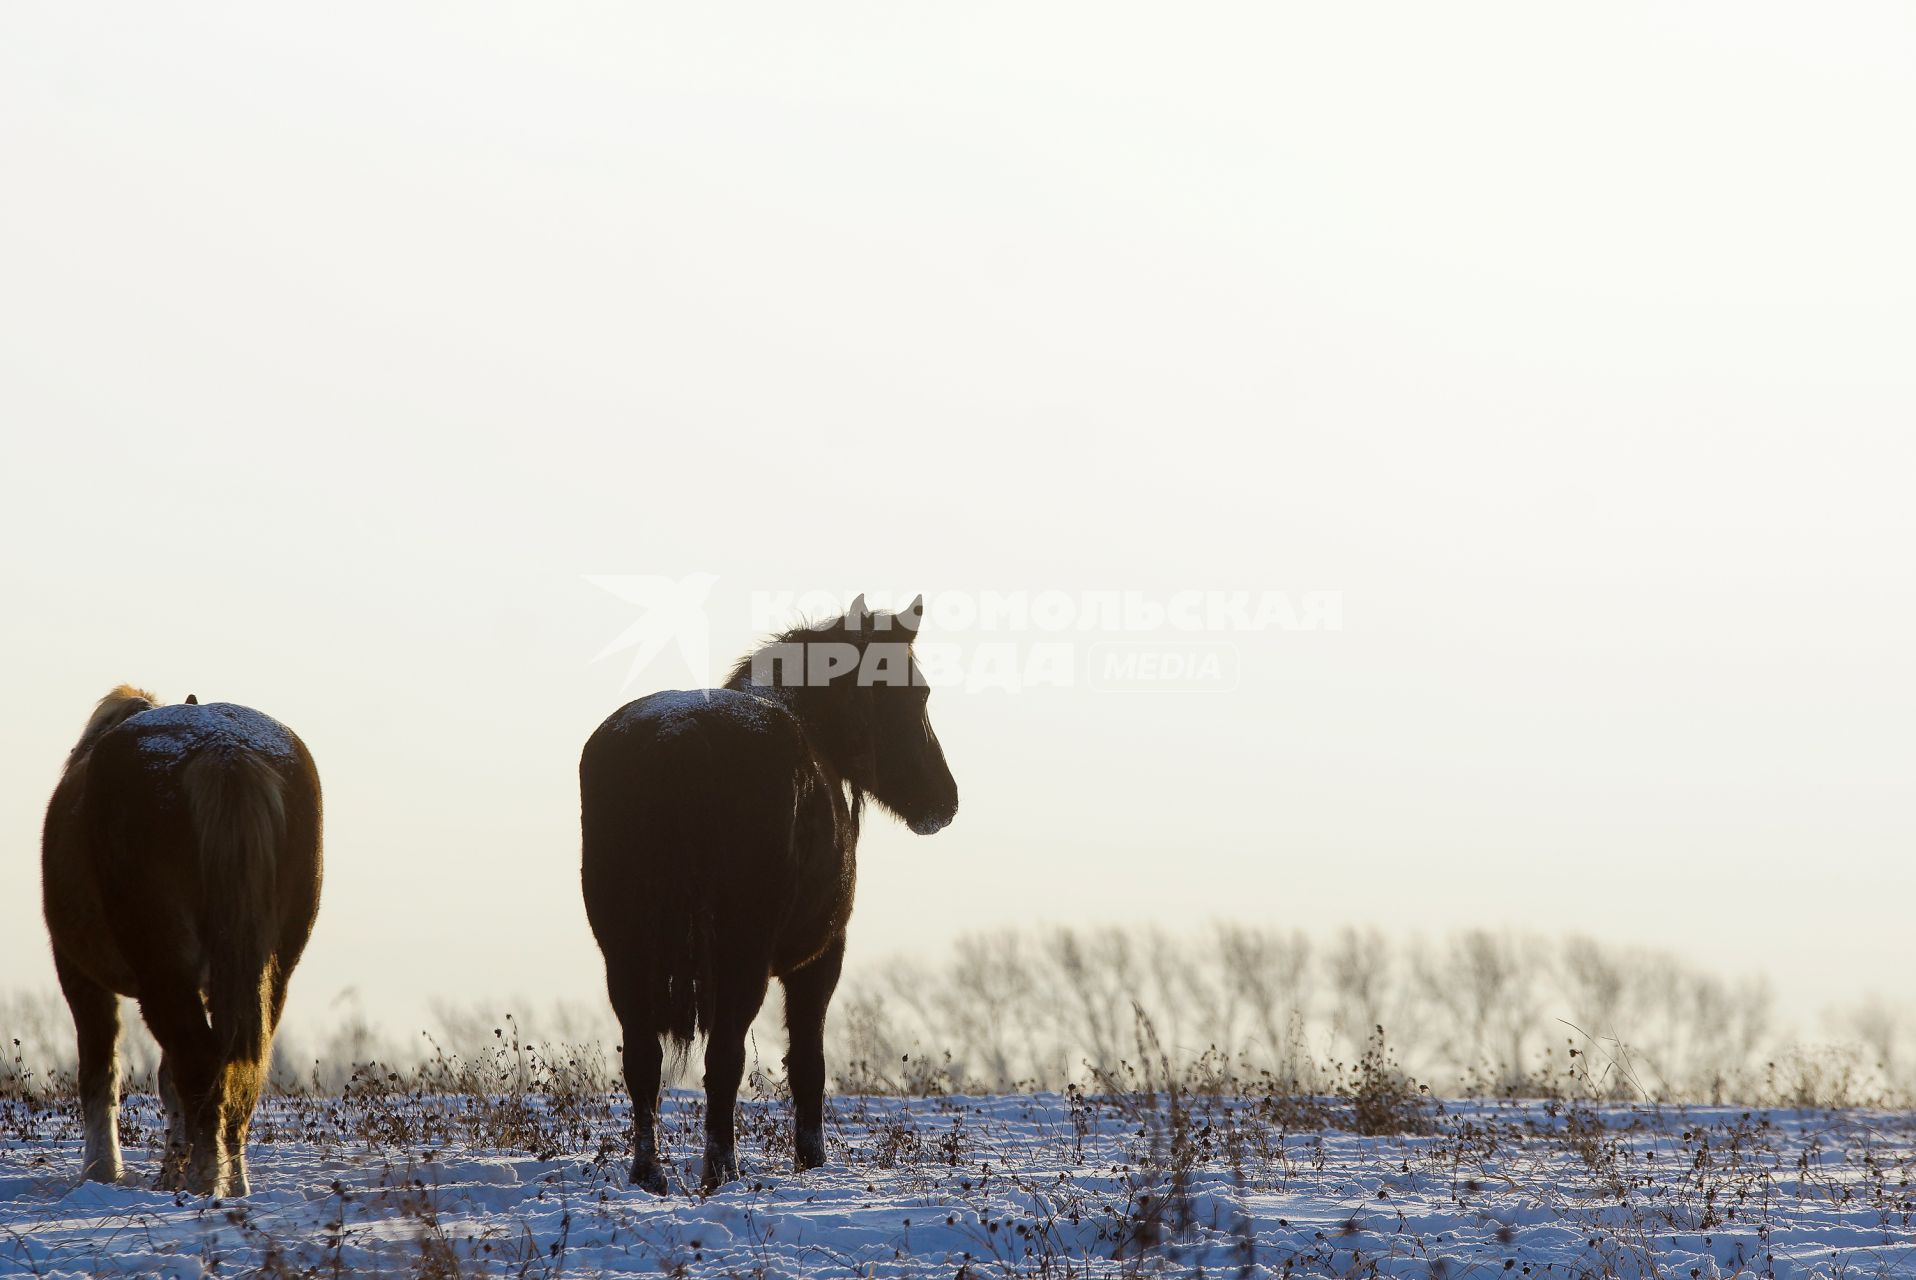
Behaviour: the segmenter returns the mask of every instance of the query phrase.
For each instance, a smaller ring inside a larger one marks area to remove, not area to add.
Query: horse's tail
[[[651,949],[648,1000],[655,1031],[668,1039],[681,1060],[698,1034],[711,1028],[715,1010],[715,890],[705,844],[711,839],[702,806],[688,805],[682,795],[668,806],[652,811],[654,851],[648,874],[646,946]]]
[[[214,1035],[228,1061],[256,1058],[264,1051],[268,1029],[266,979],[274,948],[276,872],[287,830],[283,779],[269,761],[249,750],[208,750],[195,757],[184,771],[183,782],[199,847],[204,939],[208,962],[208,1009]]]
[[[654,955],[652,1002],[657,1032],[669,1038],[679,1056],[687,1054],[698,1033],[710,1029],[715,1019],[714,931],[711,910],[699,896],[659,921],[660,926],[653,934]]]
[[[128,684],[121,684],[111,691],[97,704],[69,758],[69,763],[83,755],[106,733],[130,717],[153,708],[158,704],[154,694]]]

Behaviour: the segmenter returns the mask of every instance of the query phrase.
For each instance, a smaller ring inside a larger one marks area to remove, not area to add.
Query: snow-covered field
[[[1916,1276],[1916,1114],[1477,1102],[1445,1104],[1427,1135],[1361,1136],[1332,1127],[1301,1128],[1290,1101],[1057,1095],[831,1100],[832,1164],[806,1176],[791,1173],[788,1116],[777,1101],[748,1103],[740,1127],[745,1180],[707,1199],[695,1195],[699,1094],[672,1092],[665,1127],[682,1185],[662,1200],[625,1186],[622,1100],[528,1096],[479,1099],[365,1091],[336,1099],[270,1099],[255,1124],[251,1197],[224,1203],[147,1191],[159,1121],[151,1098],[131,1098],[123,1120],[130,1185],[77,1185],[79,1128],[69,1107],[0,1103],[0,1273],[7,1275],[498,1275],[502,1276],[813,1275],[934,1276],[1160,1274],[1487,1276]]]

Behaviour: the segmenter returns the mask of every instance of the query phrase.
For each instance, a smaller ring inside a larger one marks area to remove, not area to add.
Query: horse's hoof
[[[801,1173],[823,1166],[827,1161],[823,1138],[811,1137],[800,1137],[795,1144],[794,1166],[796,1171]]]
[[[177,1190],[183,1190],[190,1195],[218,1197],[223,1193],[225,1180],[217,1166],[189,1162],[179,1181]]]
[[[708,1155],[705,1161],[702,1188],[704,1194],[710,1195],[726,1184],[739,1180],[740,1175],[735,1153],[721,1156]]]
[[[662,1167],[654,1161],[649,1163],[635,1163],[631,1171],[630,1184],[656,1195],[663,1196],[668,1193],[668,1185]]]

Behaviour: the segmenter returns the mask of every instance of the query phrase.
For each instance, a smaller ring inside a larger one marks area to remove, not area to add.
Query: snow
[[[129,727],[137,734],[140,751],[173,761],[209,745],[242,747],[272,758],[289,759],[295,754],[289,731],[275,719],[248,707],[230,703],[182,704],[158,707],[129,718],[116,732],[125,732]]]
[[[739,1127],[745,1179],[706,1199],[692,1193],[700,1095],[669,1091],[663,1133],[677,1164],[675,1194],[660,1199],[626,1187],[623,1098],[601,1099],[567,1149],[544,1157],[452,1139],[487,1100],[429,1097],[268,1100],[256,1122],[250,1198],[222,1203],[123,1186],[77,1185],[79,1124],[67,1107],[29,1113],[20,1102],[0,1103],[0,1275],[230,1275],[269,1263],[333,1274],[477,1274],[558,1276],[1179,1274],[1465,1276],[1916,1277],[1916,1114],[1451,1102],[1431,1135],[1364,1137],[1342,1131],[1286,1132],[1275,1112],[1247,1100],[1193,1099],[1181,1131],[1166,1106],[1129,1096],[1106,1102],[1052,1094],[920,1099],[831,1098],[831,1165],[803,1176],[791,1173],[789,1114],[777,1100],[745,1103]],[[130,1176],[151,1174],[159,1132],[151,1098],[128,1099]],[[1182,1150],[1189,1173],[1180,1189],[1159,1159]],[[437,1132],[438,1144],[380,1140],[387,1134]],[[538,1118],[564,1119],[538,1095],[522,1100]]]
[[[619,733],[629,732],[642,725],[667,736],[723,721],[750,730],[762,730],[779,723],[790,723],[789,712],[765,699],[736,690],[717,688],[698,690],[670,690],[657,692],[629,703],[613,714],[610,722]]]

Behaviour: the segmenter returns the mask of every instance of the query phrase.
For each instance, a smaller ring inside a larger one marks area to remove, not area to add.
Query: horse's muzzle
[[[908,825],[911,831],[919,835],[932,835],[950,825],[955,815],[947,813],[909,820]]]

